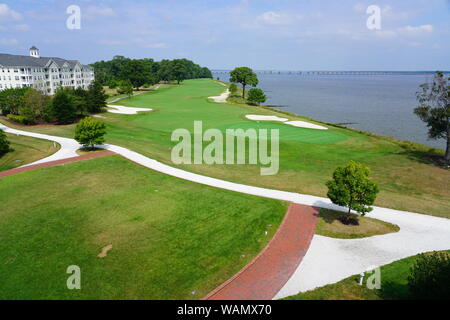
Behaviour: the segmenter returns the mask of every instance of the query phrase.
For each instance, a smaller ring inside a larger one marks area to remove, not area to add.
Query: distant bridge
[[[415,71],[417,72],[411,71],[261,71],[255,70],[255,73],[260,74],[267,74],[300,75],[312,76],[325,75],[432,75],[436,72],[432,71]],[[215,74],[226,74],[230,71],[219,70],[221,71],[211,71]],[[446,71],[444,73],[450,76],[450,71]]]

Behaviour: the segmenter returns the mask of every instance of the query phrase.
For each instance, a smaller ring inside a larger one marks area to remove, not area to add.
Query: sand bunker
[[[138,108],[128,107],[116,105],[106,105],[110,108],[113,108],[111,109],[106,110],[111,113],[122,114],[129,114],[127,115],[137,114],[138,112],[151,111],[154,109],[146,108]]]
[[[253,115],[246,115],[246,118],[250,120],[259,121],[279,121],[284,123],[285,124],[297,127],[312,129],[321,130],[328,130],[328,128],[308,122],[296,120],[297,121],[288,121],[288,119],[275,116]]]
[[[283,122],[288,121],[288,119],[275,116],[271,116],[255,115],[246,115],[246,118],[250,120],[259,121],[279,121]]]
[[[211,99],[215,101],[213,102],[220,103],[226,103],[228,98],[230,94],[230,91],[227,89],[225,92],[218,96],[209,97],[209,99]]]
[[[303,121],[287,121],[289,122],[285,122],[285,124],[297,127],[313,129],[322,130],[328,130],[328,128],[318,125]]]

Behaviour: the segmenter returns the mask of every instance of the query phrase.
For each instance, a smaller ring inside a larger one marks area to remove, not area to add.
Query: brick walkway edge
[[[207,300],[270,300],[277,294],[290,278],[300,264],[309,247],[316,228],[319,211],[319,209],[314,207],[296,204],[291,204],[285,217],[274,237],[265,248],[265,249],[237,274],[202,299]]]
[[[24,172],[30,171],[41,168],[59,165],[67,163],[96,158],[107,156],[115,154],[114,152],[107,151],[101,152],[83,155],[81,156],[75,157],[59,160],[52,161],[44,163],[32,165],[24,167],[15,168],[7,171],[0,172],[0,178],[5,177]]]

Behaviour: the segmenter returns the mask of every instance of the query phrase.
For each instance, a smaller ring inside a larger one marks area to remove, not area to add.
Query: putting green
[[[294,127],[284,124],[273,122],[241,122],[231,125],[224,126],[220,128],[224,133],[228,129],[244,129],[242,130],[255,129],[257,130],[262,129],[278,129],[280,134],[280,140],[293,141],[297,141],[306,143],[323,144],[331,144],[346,140],[346,137],[332,130],[318,130]]]

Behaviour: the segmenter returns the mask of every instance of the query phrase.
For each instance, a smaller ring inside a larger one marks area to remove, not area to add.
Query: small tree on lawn
[[[414,112],[420,119],[426,123],[429,129],[428,134],[429,138],[434,139],[446,139],[446,152],[444,158],[446,162],[450,163],[450,83],[443,72],[436,72],[432,84],[425,83],[420,86],[421,91],[417,92],[417,99],[419,103],[419,107],[415,108]]]
[[[105,123],[99,120],[89,117],[88,117],[81,120],[76,127],[75,134],[75,140],[79,142],[85,148],[92,148],[96,145],[103,144],[105,140],[104,136],[106,133],[106,127]]]
[[[4,155],[5,154],[10,151],[10,144],[4,132],[0,128],[0,156]]]
[[[263,90],[262,90],[258,88],[253,88],[249,90],[247,99],[250,103],[259,105],[260,104],[265,102],[266,101],[266,97]]]
[[[131,97],[133,93],[133,87],[132,83],[128,80],[124,80],[126,81],[121,81],[121,82],[117,91],[118,91],[119,94],[125,94]]]
[[[247,85],[250,85],[254,87],[258,85],[259,81],[256,74],[255,74],[251,68],[245,67],[239,67],[234,69],[234,70],[230,72],[230,82],[239,83],[241,84],[243,88],[242,93],[242,97],[245,98],[245,89]]]
[[[374,209],[370,207],[373,204],[379,191],[378,186],[369,179],[370,169],[362,164],[351,160],[346,166],[339,167],[334,171],[332,180],[326,183],[328,190],[328,196],[333,203],[340,206],[348,207],[348,214],[346,218],[343,222],[348,224],[352,222],[351,209],[359,213],[363,216]]]

